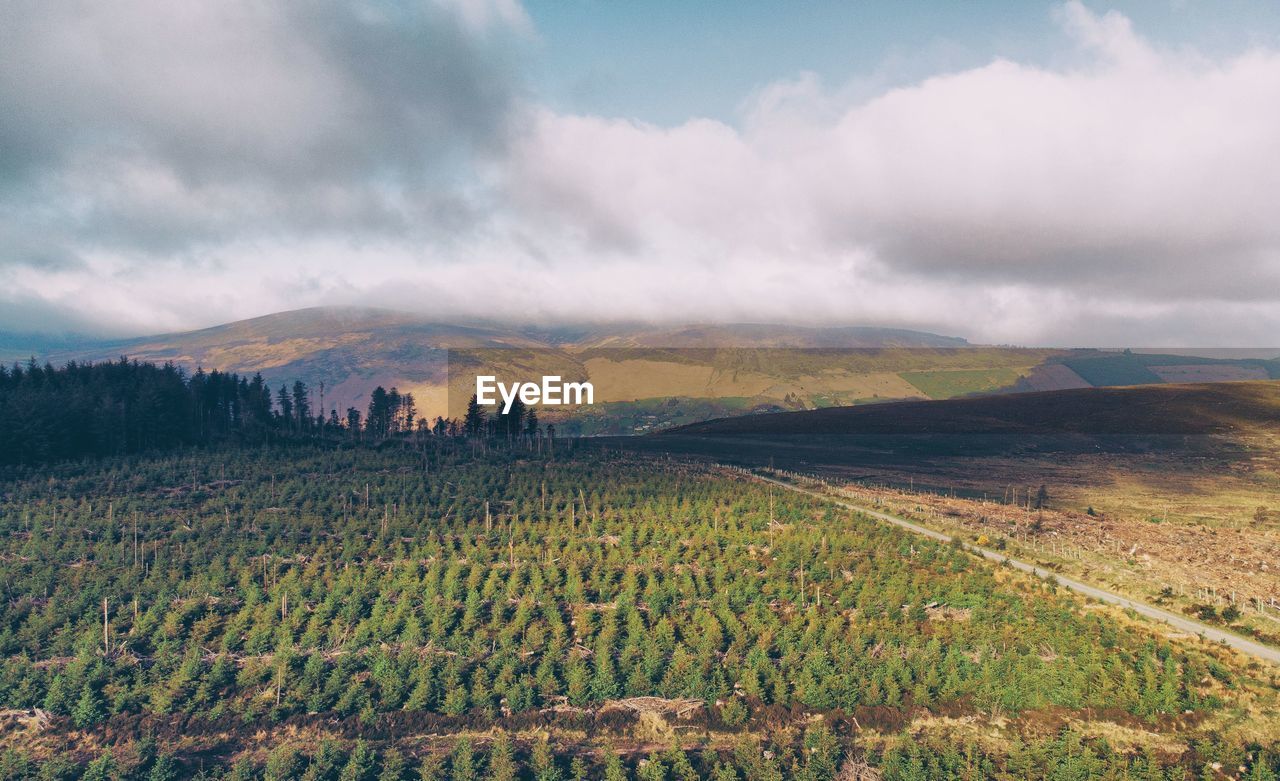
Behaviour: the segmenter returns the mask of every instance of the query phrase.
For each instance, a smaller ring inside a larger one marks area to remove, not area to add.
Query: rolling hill
[[[900,329],[861,327],[811,327],[771,324],[584,324],[549,327],[486,323],[442,323],[423,315],[374,308],[328,307],[279,313],[200,330],[113,341],[42,341],[34,337],[0,334],[0,360],[101,361],[120,357],[263,376],[273,385],[305,381],[326,409],[365,408],[370,390],[379,385],[414,394],[419,412],[427,416],[460,416],[479,370],[515,380],[549,374],[589,380],[597,387],[596,406],[557,416],[564,434],[634,434],[732,415],[859,405],[908,399],[933,399],[1131,384],[1280,378],[1280,361],[1255,354],[1237,357],[981,346],[960,338]]]
[[[1165,498],[1186,493],[1193,484],[1202,493],[1238,480],[1250,483],[1249,493],[1260,499],[1273,494],[1276,475],[1280,475],[1280,381],[1251,381],[1226,383],[1173,384],[1035,392],[932,401],[913,401],[723,418],[692,423],[633,440],[625,446],[654,451],[702,456],[745,464],[772,464],[802,471],[832,471],[871,480],[950,487],[965,486],[981,494],[1011,483],[1045,482],[1048,474],[1057,483],[1098,489],[1137,481]]]
[[[557,373],[591,380],[609,391],[600,401],[630,404],[642,399],[731,399],[725,409],[754,408],[783,402],[790,395],[799,406],[824,404],[823,399],[898,398],[920,394],[892,370],[952,364],[990,363],[993,357],[967,353],[964,339],[898,329],[854,328],[809,328],[755,324],[666,327],[639,325],[524,327],[486,323],[461,324],[441,323],[421,315],[371,308],[328,307],[285,312],[189,332],[54,347],[17,336],[1,340],[4,361],[25,361],[31,356],[53,362],[114,360],[118,357],[245,374],[261,373],[272,385],[302,380],[317,392],[323,382],[326,408],[364,407],[371,388],[381,385],[416,394],[419,409],[428,414],[458,415],[470,392],[458,370],[451,385],[447,361],[451,349],[456,369],[485,366],[499,374]],[[856,362],[833,363],[832,350],[851,350]],[[802,379],[823,372],[827,375],[807,389]],[[703,404],[700,419],[722,407]],[[770,356],[751,352],[760,349],[773,351]],[[1006,358],[1027,364],[1026,356]]]
[[[970,346],[966,339],[903,329],[852,326],[818,327],[749,323],[745,324],[700,324],[662,327],[639,324],[551,329],[540,332],[549,343],[580,348],[663,348],[686,349],[690,348],[715,349],[729,347],[817,349],[824,348],[856,349],[863,348],[960,348]]]
[[[706,421],[667,431],[666,436],[740,436],[1001,434],[1106,436],[1117,435],[1230,436],[1280,428],[1280,382],[1268,381],[1075,389],[930,401],[908,401],[861,407],[844,407]]]
[[[1011,556],[1192,615],[1224,618],[1238,632],[1280,645],[1280,613],[1258,607],[1280,598],[1280,515],[1275,506],[1280,474],[1280,380],[1089,388],[933,401],[913,401],[711,420],[644,437],[611,438],[600,445],[817,476],[836,487],[841,495],[973,542],[993,541]],[[1244,616],[1238,605],[1254,605]]]

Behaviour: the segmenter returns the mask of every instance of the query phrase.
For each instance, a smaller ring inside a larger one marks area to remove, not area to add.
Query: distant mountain
[[[458,395],[464,403],[469,391],[456,386],[450,402],[445,350],[499,350],[484,357],[527,372],[541,368],[585,379],[594,370],[631,402],[636,394],[621,387],[639,385],[663,398],[688,395],[713,398],[726,393],[756,395],[775,384],[767,367],[755,366],[757,376],[747,379],[724,350],[763,348],[960,348],[968,344],[962,339],[899,329],[855,328],[817,328],[756,324],[661,327],[649,325],[593,325],[550,328],[443,323],[421,315],[375,308],[325,307],[279,313],[194,331],[92,343],[62,344],[16,338],[0,355],[5,361],[36,357],[54,362],[115,360],[119,357],[252,375],[259,372],[273,384],[304,380],[316,393],[324,383],[324,408],[363,407],[372,388],[380,385],[414,393],[420,410],[430,414],[458,414]],[[725,383],[717,379],[727,369],[742,381]],[[894,394],[913,395],[910,384],[899,382]]]
[[[969,346],[966,339],[904,329],[853,326],[813,327],[760,323],[702,324],[659,327],[644,325],[622,325],[552,329],[527,333],[540,335],[552,343],[580,348],[714,348],[957,348]]]
[[[324,307],[279,313],[199,330],[51,350],[40,356],[58,364],[71,360],[112,361],[121,357],[158,363],[172,362],[191,371],[200,368],[246,374],[260,373],[274,385],[302,380],[318,395],[324,384],[324,408],[342,411],[348,406],[364,407],[370,391],[379,384],[419,395],[419,408],[443,411],[446,376],[445,350],[465,348],[544,348],[545,344],[509,330],[435,322],[413,314],[370,308]]]
[[[57,354],[67,354],[75,351],[90,350],[107,343],[103,340],[76,335],[53,335],[36,333],[0,332],[0,364],[25,363],[34,357],[42,359]]]
[[[1280,361],[1254,355],[1227,358],[1120,351],[1033,349],[970,345],[965,339],[909,330],[866,327],[812,327],[772,324],[586,324],[546,327],[483,323],[444,323],[426,316],[377,308],[327,307],[285,312],[188,332],[97,342],[0,334],[0,360],[24,362],[31,356],[56,363],[130,359],[263,376],[273,385],[305,381],[325,410],[366,407],[370,390],[379,385],[414,394],[419,412],[427,416],[460,416],[478,372],[525,380],[550,373],[594,383],[597,404],[560,421],[563,433],[641,433],[712,418],[763,412],[845,406],[906,399],[940,399],[977,395],[1135,384],[1280,378]]]

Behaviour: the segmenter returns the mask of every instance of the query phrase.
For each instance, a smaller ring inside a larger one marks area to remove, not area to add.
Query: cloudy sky
[[[548,322],[621,319],[871,324],[916,327],[998,343],[1258,346],[1280,341],[1280,5],[1199,0],[1123,4],[1014,2],[600,3],[571,0],[426,0],[392,3],[176,3],[153,0],[50,3],[16,0],[0,4],[0,330],[123,335],[199,327],[276,311],[323,304],[371,304],[463,318]]]

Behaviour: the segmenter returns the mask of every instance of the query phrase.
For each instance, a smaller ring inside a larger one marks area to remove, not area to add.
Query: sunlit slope
[[[1117,385],[1273,379],[1280,376],[1280,363],[1267,353],[1236,357],[982,346],[957,338],[901,329],[861,327],[810,327],[774,324],[669,325],[628,324],[540,327],[487,323],[457,324],[424,315],[370,308],[334,307],[285,312],[195,331],[110,342],[49,342],[11,334],[0,336],[9,360],[31,357],[52,361],[132,359],[251,375],[260,372],[274,388],[301,380],[311,388],[317,409],[324,384],[323,409],[366,408],[370,391],[378,385],[414,395],[420,416],[459,416],[481,370],[509,381],[523,381],[550,374],[594,383],[596,406],[573,412],[576,421],[564,433],[639,433],[724,416],[857,405],[912,399],[933,399]],[[445,358],[453,350],[453,372]]]
[[[245,374],[262,373],[273,386],[302,379],[318,395],[320,383],[325,385],[325,409],[366,406],[369,391],[377,385],[415,394],[422,415],[457,415],[471,391],[469,369],[482,367],[513,380],[553,373],[596,383],[599,403],[678,398],[733,399],[732,408],[788,404],[796,408],[920,396],[920,390],[897,375],[902,371],[948,368],[981,369],[993,363],[1028,365],[1039,361],[1040,354],[1000,356],[985,349],[967,348],[963,339],[897,329],[859,328],[812,328],[760,324],[664,327],[624,325],[545,329],[488,324],[460,325],[440,322],[427,316],[370,308],[336,307],[285,312],[196,331],[56,348],[19,339],[7,354],[19,361],[30,355],[59,364],[69,360],[114,360],[118,357]],[[467,355],[456,354],[452,383],[446,365],[446,350],[465,350]]]
[[[201,330],[118,342],[52,356],[52,360],[109,360],[121,356],[160,363],[171,362],[193,371],[197,367],[248,374],[260,373],[274,386],[301,380],[311,388],[318,406],[320,385],[324,383],[324,407],[342,412],[349,406],[365,407],[369,392],[378,385],[416,394],[420,411],[444,411],[447,350],[465,348],[541,348],[542,344],[512,331],[435,322],[419,316],[385,310],[362,308],[317,308],[275,314]]]
[[[659,327],[639,325],[629,325],[547,331],[548,339],[581,348],[704,348],[717,349],[729,347],[776,348],[954,348],[968,346],[966,339],[904,329],[853,326],[811,327],[778,324],[741,323],[737,324],[705,324]]]

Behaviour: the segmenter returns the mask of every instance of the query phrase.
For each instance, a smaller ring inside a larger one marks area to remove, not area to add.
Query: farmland
[[[1018,371],[1012,368],[1000,367],[994,369],[915,372],[904,372],[901,377],[911,384],[928,398],[941,399],[989,391],[1012,386],[1018,379],[1020,375]]]
[[[1227,356],[978,345],[953,337],[884,328],[806,327],[760,324],[663,326],[624,325],[541,328],[495,323],[445,323],[405,312],[347,307],[322,307],[274,314],[197,331],[116,341],[62,344],[55,341],[10,342],[0,334],[0,360],[26,365],[32,356],[55,365],[128,359],[175,365],[190,374],[200,370],[262,377],[271,388],[300,381],[318,393],[312,404],[324,414],[365,407],[375,386],[414,395],[419,411],[429,419],[460,416],[474,388],[475,374],[491,374],[508,383],[551,374],[595,384],[597,408],[555,413],[557,427],[585,435],[640,434],[723,416],[924,399],[1136,384],[1257,380],[1280,377],[1280,363],[1270,351],[1226,351]]]

